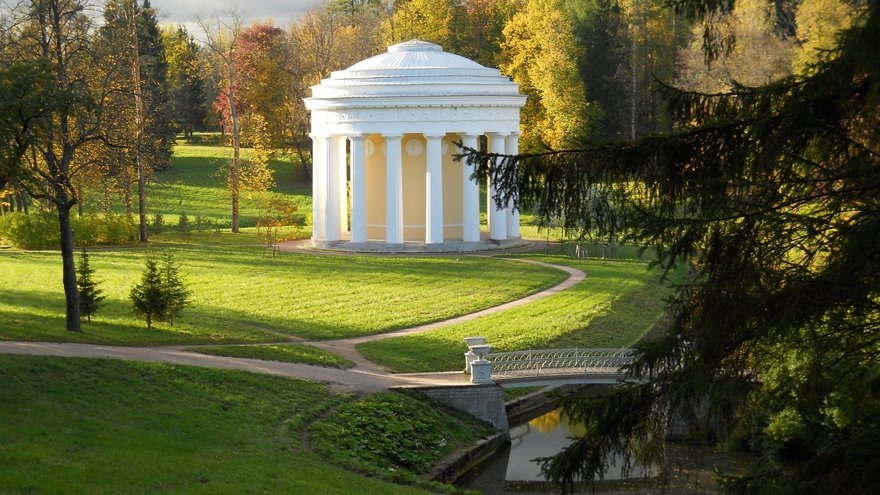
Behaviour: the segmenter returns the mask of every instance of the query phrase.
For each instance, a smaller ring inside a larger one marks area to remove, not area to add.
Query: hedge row
[[[7,244],[20,248],[40,248],[57,247],[60,242],[60,229],[57,215],[48,212],[26,214],[18,213],[0,216],[0,236]],[[138,228],[133,219],[121,214],[87,214],[82,216],[72,215],[71,222],[75,246],[94,245],[116,245],[130,243],[138,238]]]

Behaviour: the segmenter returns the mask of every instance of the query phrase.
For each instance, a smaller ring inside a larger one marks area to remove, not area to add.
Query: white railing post
[[[479,336],[474,336],[472,337],[465,337],[464,340],[468,348],[468,352],[465,353],[465,372],[469,374],[471,371],[471,363],[480,357],[473,351],[473,347],[479,345],[485,344],[485,337]]]
[[[471,365],[472,372],[470,382],[476,384],[489,384],[493,383],[492,378],[492,362],[482,358],[472,362]]]

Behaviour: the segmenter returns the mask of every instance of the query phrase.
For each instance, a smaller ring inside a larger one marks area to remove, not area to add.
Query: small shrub
[[[19,213],[11,214],[0,217],[0,234],[11,246],[22,248],[29,248],[46,247],[59,244],[60,236],[58,226],[58,217],[48,212],[38,212],[40,213],[26,215]]]
[[[96,243],[101,244],[119,245],[134,241],[138,238],[138,227],[134,220],[126,215],[116,214],[105,214],[100,217],[100,223],[101,227],[99,237]]]
[[[166,301],[165,312],[162,319],[173,326],[173,321],[190,302],[191,292],[186,289],[180,276],[179,268],[169,250],[164,256],[164,265],[162,271],[162,277],[163,291]]]
[[[57,247],[61,241],[57,215],[47,211],[27,215],[18,213],[0,216],[0,236],[12,246],[27,249]],[[78,246],[102,244],[116,245],[128,243],[136,237],[136,226],[133,220],[126,215],[112,214],[95,215],[89,214],[79,217],[75,216],[71,218],[71,227],[74,237],[74,244]]]
[[[157,234],[161,233],[164,227],[164,218],[162,214],[156,211],[153,216],[150,225],[152,232]]]
[[[87,214],[82,216],[71,216],[71,228],[73,232],[73,238],[74,244],[78,246],[98,244],[101,236],[102,225],[101,218],[96,215]]]
[[[187,215],[184,211],[179,217],[178,222],[178,229],[181,233],[183,235],[184,239],[188,239],[191,231],[191,226]]]
[[[194,222],[194,227],[197,232],[202,232],[211,228],[211,221],[202,215],[198,214],[200,215],[196,215]]]
[[[134,312],[139,316],[145,319],[148,330],[152,328],[152,321],[161,319],[161,316],[166,312],[167,300],[163,292],[163,284],[161,275],[157,267],[155,260],[149,257],[146,261],[146,269],[141,278],[140,282],[133,287],[130,293],[130,298],[132,302]]]
[[[190,293],[185,287],[179,273],[179,269],[170,252],[166,252],[161,270],[155,260],[150,255],[146,261],[146,267],[139,283],[134,285],[129,295],[135,313],[146,321],[148,329],[151,329],[154,321],[165,321],[172,325],[174,320],[190,302]]]
[[[77,282],[79,297],[79,304],[80,312],[85,315],[90,322],[91,320],[91,315],[95,313],[105,298],[102,290],[98,287],[99,283],[94,277],[94,269],[90,266],[89,257],[85,249],[83,249],[79,266],[77,268]]]

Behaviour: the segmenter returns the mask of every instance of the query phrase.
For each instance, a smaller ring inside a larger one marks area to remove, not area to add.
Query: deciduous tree
[[[457,0],[407,0],[396,3],[394,11],[383,25],[384,36],[386,44],[390,45],[415,39],[432,42],[444,46],[448,51],[453,51],[462,44],[458,41],[464,22],[464,10],[461,3]]]
[[[796,9],[796,34],[797,42],[793,49],[792,65],[795,72],[804,73],[818,60],[833,53],[833,49],[836,45],[836,38],[839,32],[850,27],[855,19],[858,12],[858,2],[851,2],[843,0],[801,0]]]
[[[79,202],[74,180],[82,170],[94,164],[91,160],[83,160],[83,150],[102,139],[102,120],[108,87],[108,71],[91,46],[91,17],[86,13],[90,6],[85,0],[31,0],[20,5],[20,10],[13,12],[17,22],[8,47],[12,59],[31,64],[37,69],[35,85],[24,101],[44,98],[39,115],[40,125],[33,125],[36,121],[26,122],[28,115],[17,117],[15,134],[26,137],[26,151],[14,170],[17,182],[27,189],[32,197],[46,201],[55,208],[59,221],[62,274],[66,307],[66,328],[71,331],[80,331],[80,319],[70,211]],[[4,156],[17,156],[14,151]]]
[[[557,148],[564,147],[588,133],[595,114],[586,100],[584,87],[575,61],[582,55],[572,32],[572,23],[557,0],[528,0],[524,9],[516,14],[504,29],[503,56],[505,61],[501,69],[521,86],[521,91],[530,96],[522,112],[522,129],[521,148],[526,149],[536,149],[544,145]]]
[[[778,27],[777,11],[774,5],[763,0],[742,0],[737,2],[733,10],[725,14],[717,13],[703,22],[694,24],[692,43],[683,51],[680,72],[676,82],[683,88],[706,93],[727,91],[736,86],[759,86],[774,81],[791,74],[791,57],[792,43]],[[714,24],[719,36],[736,40],[734,45],[720,55],[718,59],[707,66],[704,59],[702,34],[709,24]]]
[[[205,35],[205,44],[210,51],[214,60],[221,69],[222,73],[221,93],[215,101],[215,108],[218,101],[225,102],[225,106],[228,111],[228,119],[221,120],[221,124],[230,131],[233,145],[233,156],[228,169],[228,176],[227,181],[231,197],[231,231],[238,234],[240,217],[241,168],[240,147],[241,133],[237,107],[238,101],[236,93],[238,77],[235,59],[242,27],[241,13],[232,10],[227,13],[226,20],[217,19],[215,27],[203,20],[198,21]]]

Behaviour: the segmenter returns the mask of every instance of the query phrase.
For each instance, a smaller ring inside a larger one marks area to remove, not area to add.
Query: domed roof
[[[369,71],[410,70],[474,69],[478,70],[486,68],[475,62],[463,57],[443,51],[439,45],[414,39],[406,42],[390,46],[386,53],[380,54],[360,62],[344,71],[340,71],[334,74],[360,73]]]
[[[443,51],[439,45],[419,40],[412,40],[389,47],[387,53],[377,55],[355,64],[345,70],[335,71],[318,85],[312,87],[313,96],[307,100],[355,97],[444,96],[520,96],[517,85],[504,76],[496,69],[487,68],[466,58]]]

